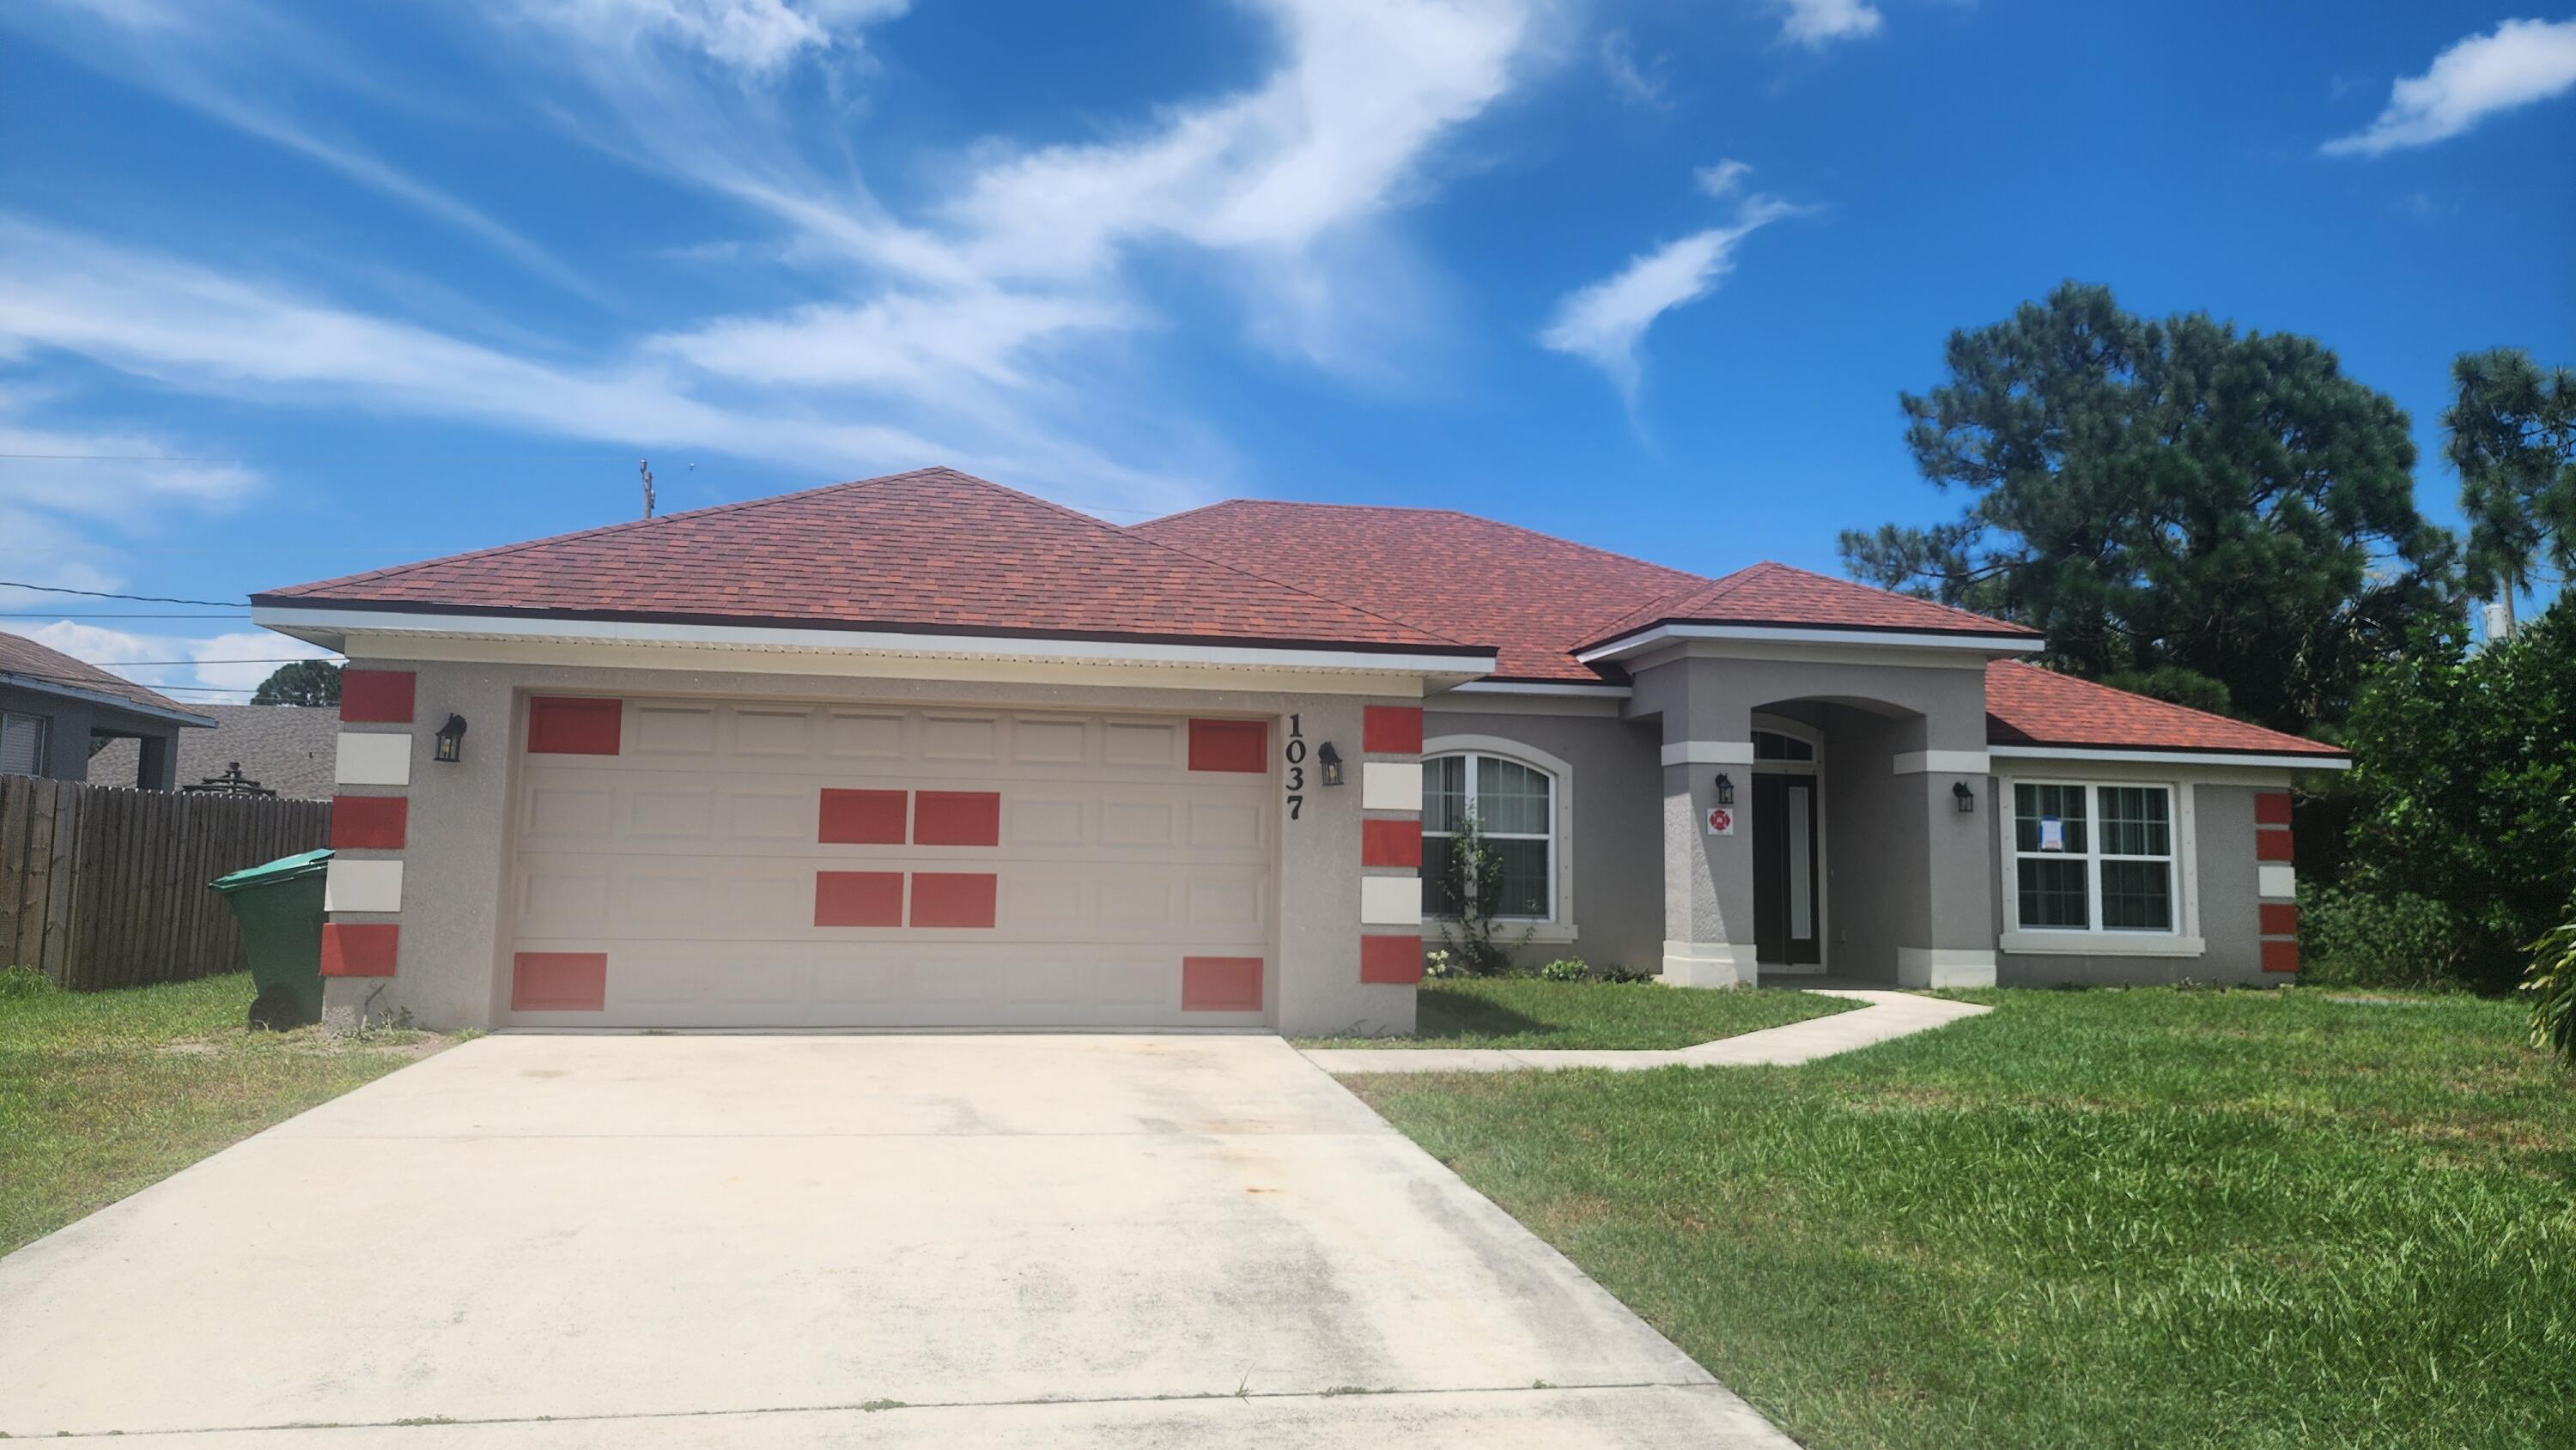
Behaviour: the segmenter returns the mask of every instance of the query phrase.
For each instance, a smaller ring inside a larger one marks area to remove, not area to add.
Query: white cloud
[[[677,44],[731,67],[755,73],[774,72],[804,52],[850,43],[856,30],[901,15],[908,0],[519,0],[524,16],[605,49],[633,49],[653,39]]]
[[[2324,154],[2377,156],[2392,150],[2428,145],[2463,134],[2491,115],[2562,95],[2576,88],[2576,19],[2564,21],[2506,20],[2491,34],[2469,36],[2440,53],[2423,75],[2396,80],[2385,109],[2366,129],[2323,144]]]
[[[1695,183],[1702,192],[1710,197],[1723,199],[1736,191],[1753,169],[1748,163],[1732,159],[1723,159],[1714,165],[1698,168],[1694,173]]]
[[[1601,66],[1614,91],[1630,102],[1656,109],[1668,109],[1664,80],[1660,75],[1648,75],[1637,60],[1631,38],[1624,29],[1615,29],[1603,34],[1598,51]]]
[[[1817,50],[1834,41],[1862,38],[1878,31],[1883,15],[1865,0],[1769,0],[1771,7],[1782,14],[1782,38]]]
[[[1641,376],[1638,346],[1649,327],[1663,314],[1709,295],[1733,269],[1733,252],[1742,239],[1766,224],[1797,212],[1798,208],[1770,197],[1747,197],[1732,224],[1700,231],[1635,257],[1618,273],[1564,296],[1540,339],[1545,347],[1590,361],[1607,374],[1633,408]]]
[[[13,632],[142,685],[170,691],[181,704],[245,703],[252,691],[287,659],[338,659],[335,653],[268,631],[237,631],[204,638],[120,630],[69,620],[61,620],[30,628],[12,620]]]

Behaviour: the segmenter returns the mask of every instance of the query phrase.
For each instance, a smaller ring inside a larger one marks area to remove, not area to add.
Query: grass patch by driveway
[[[0,1253],[7,1252],[159,1180],[242,1138],[393,1070],[445,1044],[445,1038],[414,1032],[325,1039],[312,1030],[251,1034],[244,1017],[254,993],[246,972],[188,982],[106,992],[0,995]]]
[[[1428,979],[1418,988],[1416,1036],[1405,1038],[1341,1036],[1295,1039],[1300,1047],[1635,1049],[1671,1050],[1855,1008],[1858,1002],[1789,991],[1706,991],[1669,988],[1656,983],[1560,983],[1529,977]]]
[[[2368,1446],[2576,1445],[2576,1075],[2522,1045],[2527,1015],[2512,1003],[2441,997],[2400,1006],[2336,1002],[2319,992],[2139,991],[1960,993],[1997,1008],[1985,1017],[1801,1067],[1350,1078],[1392,1122],[1545,1237],[1803,1443],[1814,1447],[2087,1445]]]

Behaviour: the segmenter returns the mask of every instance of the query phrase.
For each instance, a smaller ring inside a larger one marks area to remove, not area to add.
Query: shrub
[[[1456,903],[1455,914],[1442,920],[1443,943],[1464,973],[1486,977],[1513,970],[1512,949],[1528,944],[1535,928],[1525,929],[1515,943],[1501,942],[1502,927],[1495,915],[1500,905],[1502,868],[1499,854],[1484,837],[1472,812],[1456,821],[1437,885],[1437,899]]]
[[[21,1000],[47,995],[57,990],[55,985],[45,974],[34,968],[14,965],[0,968],[0,1000]]]
[[[2402,891],[2380,896],[2358,888],[2312,888],[2302,883],[2300,912],[2301,979],[2309,984],[2387,988],[2458,987],[2462,952],[2457,925],[2451,913],[2439,902]]]
[[[1592,975],[1589,965],[1581,959],[1568,957],[1550,961],[1539,969],[1538,975],[1545,980],[1556,982],[1582,982]]]
[[[1422,973],[1426,979],[1449,978],[1463,975],[1446,949],[1433,949],[1426,954]]]
[[[2576,1064],[2576,902],[2571,902],[2568,919],[2534,944],[2535,958],[2522,989],[2532,1000],[2532,1045],[2537,1048],[2554,1052]]]

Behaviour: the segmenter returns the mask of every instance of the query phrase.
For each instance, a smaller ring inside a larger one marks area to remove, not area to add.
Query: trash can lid
[[[324,871],[335,853],[330,848],[324,848],[277,859],[228,874],[209,883],[212,889],[228,892],[254,886],[282,883]]]

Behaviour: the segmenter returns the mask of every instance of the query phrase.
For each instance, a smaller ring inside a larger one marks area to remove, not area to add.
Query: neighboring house
[[[214,722],[200,712],[83,661],[14,634],[0,633],[0,774],[34,775],[73,781],[88,779],[93,736],[135,740],[136,763],[118,783],[165,790],[175,786],[176,743],[182,729],[210,727]]]
[[[1418,869],[1471,807],[1500,850],[1504,903],[1542,952],[1654,969],[1678,985],[1725,985],[1816,972],[1918,986],[2191,979],[2252,982],[2297,966],[2286,792],[2295,772],[2346,765],[2330,747],[2062,677],[2016,661],[2040,642],[2023,627],[1769,563],[1710,580],[1449,511],[1233,502],[1124,529],[942,468],[633,523],[254,596],[262,624],[346,653],[326,958],[331,1012],[407,1010],[427,1025],[1265,1027],[1288,1032],[1409,1031],[1430,919]]]
[[[337,708],[251,705],[204,705],[196,709],[214,723],[211,730],[186,732],[177,742],[176,784],[186,787],[222,777],[237,763],[244,778],[286,799],[327,800],[334,794],[334,756],[340,718]],[[92,783],[135,784],[140,763],[140,743],[120,739],[99,750],[89,763]]]

